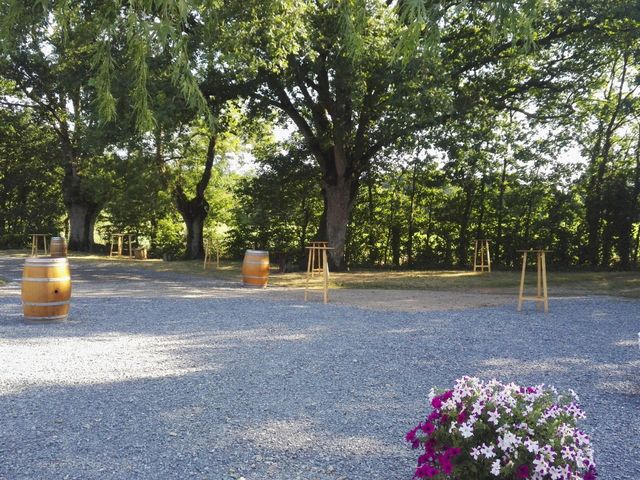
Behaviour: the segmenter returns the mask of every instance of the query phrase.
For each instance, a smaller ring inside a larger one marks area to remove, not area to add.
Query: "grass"
[[[519,285],[520,271],[497,271],[490,273],[448,270],[429,271],[405,270],[398,271],[364,269],[346,272],[331,272],[330,288],[410,290],[441,290],[477,293],[516,294]],[[549,295],[609,295],[640,298],[640,272],[580,272],[548,271]],[[211,267],[205,271],[201,260],[167,262],[160,260],[139,261],[126,259],[110,259],[105,256],[73,253],[69,258],[74,262],[88,262],[105,261],[134,265],[155,270],[207,277],[236,282],[241,281],[241,261],[220,261],[220,268]],[[305,272],[299,272],[280,274],[272,267],[269,281],[269,285],[290,288],[304,288],[306,280]],[[527,286],[530,291],[535,288],[535,273],[531,267],[527,273]],[[20,256],[26,257],[28,253],[17,251],[0,251],[0,255]],[[314,282],[319,283],[320,279],[316,276]]]

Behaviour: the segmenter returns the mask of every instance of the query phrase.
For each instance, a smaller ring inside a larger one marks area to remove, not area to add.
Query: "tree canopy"
[[[191,0],[140,0],[128,2],[51,1],[11,1],[2,3],[0,74],[5,85],[3,103],[58,141],[56,171],[64,173],[59,188],[70,222],[71,246],[90,247],[95,221],[135,225],[156,239],[158,225],[179,213],[185,226],[187,257],[199,257],[208,218],[226,218],[235,252],[248,245],[301,250],[306,240],[329,240],[333,267],[344,268],[349,264],[466,265],[473,238],[493,238],[498,262],[513,264],[513,249],[538,243],[555,246],[561,263],[630,267],[638,256],[638,52],[640,8],[633,1],[555,0],[434,2],[422,0],[249,0],[242,2]],[[261,167],[235,187],[225,180],[224,155],[232,151],[252,153]],[[276,126],[296,131],[287,143],[272,143],[268,130]],[[569,147],[585,159],[576,165],[559,162],[556,157]],[[219,199],[236,195],[234,209]],[[136,208],[122,209],[128,198]]]

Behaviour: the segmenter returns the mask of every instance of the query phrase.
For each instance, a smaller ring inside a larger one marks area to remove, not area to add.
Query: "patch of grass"
[[[331,288],[407,290],[444,290],[474,293],[517,294],[520,280],[520,271],[496,271],[489,273],[449,270],[430,271],[408,270],[396,271],[368,269],[361,269],[347,272],[331,272],[330,277]],[[640,298],[640,271],[628,272],[548,271],[548,286],[550,295],[609,295],[633,298]],[[241,261],[221,260],[219,269],[213,265],[204,271],[202,260],[182,261],[166,261],[155,259],[141,261],[124,258],[110,258],[104,255],[72,253],[69,258],[74,262],[110,262],[133,265],[158,271],[170,272],[207,277],[234,282],[241,282]],[[290,288],[304,288],[306,281],[306,274],[302,272],[279,274],[274,266],[270,273],[269,285]],[[526,276],[526,288],[530,294],[535,288],[535,273],[530,266]],[[29,252],[21,251],[0,251],[0,255],[26,257]],[[316,287],[322,280],[317,273],[311,281]]]

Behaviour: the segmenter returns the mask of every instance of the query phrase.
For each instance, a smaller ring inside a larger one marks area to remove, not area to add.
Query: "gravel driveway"
[[[71,319],[64,323],[28,324],[22,318],[19,294],[22,259],[0,257],[0,276],[15,280],[0,288],[0,478],[5,479],[325,479],[410,480],[417,456],[403,441],[404,434],[427,413],[426,396],[431,386],[447,386],[464,374],[528,384],[544,383],[577,390],[587,414],[586,429],[594,436],[601,480],[640,479],[640,395],[639,302],[600,297],[551,299],[549,315],[538,313],[530,302],[521,314],[511,305],[486,308],[408,313],[270,299],[267,294],[205,279],[139,269],[107,262],[72,264],[73,290]]]

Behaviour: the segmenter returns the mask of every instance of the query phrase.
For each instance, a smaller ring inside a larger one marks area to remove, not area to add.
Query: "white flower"
[[[536,454],[538,453],[540,448],[538,442],[529,438],[528,438],[523,442],[525,446],[530,453]]]
[[[479,415],[482,413],[483,407],[483,402],[479,401],[476,401],[473,406],[472,413],[475,415]]]
[[[469,438],[474,435],[473,434],[473,427],[467,422],[462,425],[459,429],[460,433],[463,437],[464,438]]]
[[[443,403],[441,409],[444,410],[456,410],[457,406],[457,402],[452,397],[444,402]]]
[[[488,446],[484,444],[483,444],[481,448],[482,453],[487,459],[496,457],[495,450],[494,452],[494,447],[490,445]]]
[[[429,403],[435,398],[437,394],[436,393],[435,388],[432,387],[430,390],[428,395],[428,399]]]
[[[488,414],[489,418],[488,420],[489,422],[495,424],[493,425],[498,425],[500,416],[499,412],[496,410],[494,411],[489,411]]]
[[[471,449],[470,454],[473,458],[474,460],[478,460],[478,459],[482,452],[481,453],[481,448],[476,446]]]
[[[536,457],[533,462],[534,468],[536,473],[538,473],[541,475],[545,475],[547,474],[549,470],[549,466],[547,462],[541,457]]]
[[[562,469],[558,467],[552,467],[548,470],[552,480],[562,480],[564,476],[563,473]]]
[[[541,451],[546,458],[547,458],[550,463],[554,462],[556,457],[556,453],[552,446],[550,445],[545,445],[545,446],[541,448]]]
[[[499,476],[500,474],[500,460],[495,460],[492,464],[492,466],[491,473],[495,476]]]
[[[570,389],[568,390],[570,394],[574,399],[577,402],[579,402],[579,397],[576,392],[572,389]]]
[[[515,447],[518,447],[521,443],[520,439],[516,435],[511,432],[507,432],[502,436],[498,436],[498,447],[507,453]]]

